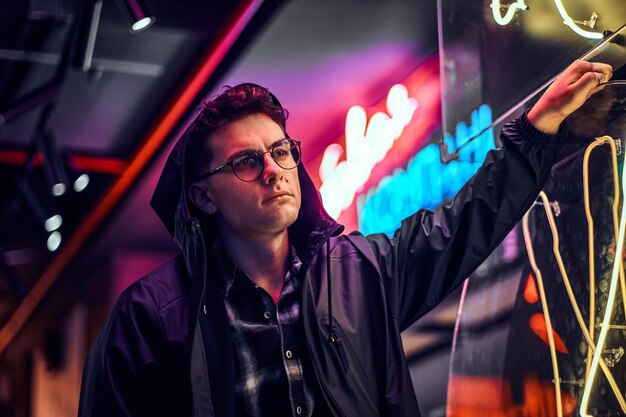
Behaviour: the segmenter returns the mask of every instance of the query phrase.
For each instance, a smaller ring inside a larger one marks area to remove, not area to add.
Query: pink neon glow
[[[343,210],[350,206],[357,192],[368,180],[373,169],[385,156],[411,120],[418,106],[417,100],[409,96],[407,88],[401,84],[396,84],[389,91],[386,102],[386,112],[377,112],[372,115],[368,124],[366,110],[359,106],[354,106],[347,112],[345,133],[346,139],[346,157],[344,161],[338,162],[341,154],[341,146],[337,144],[329,146],[325,152],[320,165],[320,176],[322,183],[320,190],[325,208],[332,217],[337,218]]]
[[[333,170],[337,166],[339,159],[344,153],[342,146],[335,143],[328,146],[324,154],[320,164],[319,172],[321,181],[323,182],[327,179],[326,174],[332,174]]]

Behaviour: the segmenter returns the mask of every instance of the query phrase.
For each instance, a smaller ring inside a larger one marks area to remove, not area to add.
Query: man
[[[612,76],[608,65],[576,61],[562,74],[529,112],[503,128],[503,148],[489,153],[482,167],[449,205],[434,212],[421,211],[405,220],[392,239],[384,235],[341,235],[343,228],[325,213],[318,194],[303,166],[299,142],[289,138],[285,129],[286,112],[275,97],[259,85],[245,84],[231,88],[207,103],[169,156],[151,203],[181,248],[183,254],[129,287],[120,297],[93,348],[84,371],[79,416],[359,416],[414,416],[419,414],[399,334],[453,290],[489,255],[534,201],[550,172],[558,142],[556,134],[562,121]]]

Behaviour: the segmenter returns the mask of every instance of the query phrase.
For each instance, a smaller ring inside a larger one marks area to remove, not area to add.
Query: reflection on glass
[[[490,106],[493,112],[494,127],[498,127],[531,106],[548,85],[575,59],[604,62],[618,68],[625,64],[624,45],[626,27],[623,16],[626,9],[615,9],[615,4],[595,2],[596,12],[586,16],[569,4],[565,7],[561,1],[537,3],[527,10],[523,9],[525,2],[464,2],[449,0],[438,0],[440,52],[442,85],[443,125],[444,134],[453,134],[456,124],[467,119],[473,110],[485,104]],[[495,16],[510,19],[509,23],[503,26],[497,22]],[[444,161],[454,160],[457,155],[449,158],[444,148],[442,157]]]
[[[455,334],[449,385],[447,416],[626,416],[626,360],[623,355],[626,348],[626,280],[624,274],[624,238],[626,219],[623,201],[626,178],[623,143],[626,133],[626,81],[609,82],[581,108],[567,119],[562,131],[564,138],[551,176],[537,200],[516,230],[521,255],[515,260],[503,260],[504,248],[499,248],[466,284]]]

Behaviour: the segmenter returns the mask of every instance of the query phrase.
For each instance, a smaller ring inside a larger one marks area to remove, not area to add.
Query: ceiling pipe
[[[64,269],[119,202],[146,167],[178,124],[181,118],[192,104],[210,78],[264,2],[263,0],[248,0],[242,5],[217,41],[208,48],[201,65],[194,73],[183,89],[177,96],[165,114],[148,136],[143,145],[131,160],[122,174],[96,206],[95,210],[89,214],[44,271],[23,301],[15,310],[9,319],[0,330],[0,356],[4,352],[58,278]]]
[[[92,70],[93,56],[97,35],[100,23],[100,18],[103,4],[103,0],[93,0],[85,3],[80,20],[76,43],[72,60],[73,65],[85,72]]]

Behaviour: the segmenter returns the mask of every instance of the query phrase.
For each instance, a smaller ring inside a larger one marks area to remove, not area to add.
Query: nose
[[[264,155],[264,170],[262,176],[264,184],[270,184],[274,183],[280,179],[283,175],[283,170],[274,160],[269,152]]]

